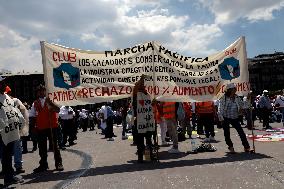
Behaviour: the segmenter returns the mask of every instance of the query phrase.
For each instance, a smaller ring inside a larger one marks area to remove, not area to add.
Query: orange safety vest
[[[214,102],[212,101],[209,101],[205,102],[197,102],[196,105],[196,113],[199,114],[207,114],[214,113],[215,109]]]
[[[56,112],[53,112],[49,111],[46,103],[45,102],[43,108],[39,99],[34,102],[34,107],[37,113],[39,114],[36,117],[36,123],[37,129],[42,130],[40,129],[57,128],[58,126],[58,120],[56,116]]]
[[[161,121],[160,113],[159,113],[157,105],[153,105],[154,118],[156,122],[156,123],[160,123]]]
[[[163,105],[163,117],[166,119],[175,119],[176,117],[176,111],[175,102],[164,102]]]

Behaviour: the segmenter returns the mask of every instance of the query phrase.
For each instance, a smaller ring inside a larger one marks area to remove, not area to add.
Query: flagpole
[[[42,58],[43,70],[44,78],[46,93],[46,98],[48,98],[48,92],[49,94],[48,87],[48,81],[47,70],[45,54],[45,41],[40,41],[41,50]],[[49,109],[48,111],[48,125],[49,125],[51,141],[53,153],[55,153],[55,146],[54,142],[53,129],[51,125],[50,118],[51,120],[51,114]]]
[[[158,144],[159,142],[158,137],[159,139],[158,135],[156,122],[155,117],[155,113],[154,116],[153,123],[155,127],[155,131],[156,137],[157,146],[154,146],[154,147],[156,154],[157,161],[159,162],[159,149]],[[155,66],[154,61],[152,61],[153,73],[153,81],[152,90],[154,93],[154,99],[152,99],[156,102],[155,85],[156,87],[155,76]],[[154,41],[152,41],[153,48],[152,55],[154,58],[154,53],[155,53],[154,49],[155,49],[154,45]],[[157,106],[157,102],[156,104],[155,102],[156,111],[158,111]],[[155,58],[151,59],[154,60],[154,59]]]

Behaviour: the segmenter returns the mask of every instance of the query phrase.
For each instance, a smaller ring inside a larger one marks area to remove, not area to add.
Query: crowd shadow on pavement
[[[187,154],[184,152],[179,153],[175,154],[171,154],[166,151],[162,151],[158,153],[159,160],[164,160],[177,159],[182,158],[188,155],[189,154]]]
[[[229,154],[226,156],[217,158],[201,159],[191,159],[183,160],[166,161],[165,162],[166,158],[162,159],[163,158],[162,154],[166,153],[162,151],[159,157],[162,157],[159,162],[150,162],[139,164],[134,160],[129,161],[125,164],[105,166],[92,168],[88,169],[83,175],[80,175],[80,177],[85,177],[121,173],[133,172],[149,170],[159,170],[171,168],[183,167],[187,167],[199,165],[219,164],[220,163],[234,162],[272,158],[272,157],[263,154],[257,153],[253,154],[245,153]],[[61,172],[56,172],[50,171],[39,174],[32,174],[24,175],[23,178],[30,180],[23,184],[27,184],[52,181],[67,180],[71,180],[77,178],[82,171],[82,169],[78,169],[80,170]],[[185,152],[180,154],[166,154],[170,157],[167,159],[177,159],[186,156]],[[58,186],[63,184],[59,184]]]

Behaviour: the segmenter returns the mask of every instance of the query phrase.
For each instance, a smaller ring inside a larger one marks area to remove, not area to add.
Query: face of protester
[[[46,90],[44,89],[40,89],[38,92],[39,99],[40,98],[44,98],[45,96]]]
[[[6,90],[6,86],[7,86],[5,82],[6,81],[0,81],[0,93],[3,94],[4,94],[5,90]]]
[[[228,89],[228,91],[230,96],[234,96],[236,92],[236,88],[232,88]]]
[[[144,77],[141,77],[140,81],[138,83],[138,90],[140,91],[144,91],[145,90]]]

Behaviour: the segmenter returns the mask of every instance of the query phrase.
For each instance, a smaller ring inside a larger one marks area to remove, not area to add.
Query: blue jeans
[[[284,127],[284,107],[280,107],[280,111],[282,114],[282,121]]]
[[[14,173],[14,171],[12,165],[12,160],[13,148],[14,142],[11,142],[6,145],[5,146],[2,140],[2,138],[0,135],[0,144],[2,152],[1,160],[2,166],[2,170],[4,177],[4,183],[13,179]]]
[[[14,150],[13,148],[14,156],[14,166],[17,170],[18,169],[22,168],[23,163],[22,158],[22,150],[21,143],[21,139],[14,141]]]
[[[233,147],[233,144],[230,137],[230,124],[235,128],[239,135],[241,139],[243,145],[245,149],[251,148],[250,147],[245,134],[241,126],[238,118],[236,119],[224,118],[223,125],[224,135],[226,143],[227,144],[229,148]]]
[[[126,132],[127,122],[126,121],[126,117],[123,117],[122,120],[122,125],[123,129],[122,132],[122,136],[125,136]]]

